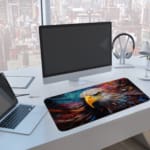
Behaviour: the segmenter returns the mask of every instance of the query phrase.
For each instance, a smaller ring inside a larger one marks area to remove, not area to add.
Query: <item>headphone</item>
[[[118,34],[113,40],[112,45],[112,49],[113,51],[116,40],[119,40],[120,48],[123,49],[122,46],[120,39],[121,36],[127,36],[128,37],[124,48],[126,50],[129,39],[131,39],[132,43],[132,51],[130,52],[125,52],[124,57],[128,59],[131,57],[135,49],[135,43],[134,39],[130,34],[126,33],[120,33],[122,34]],[[119,59],[120,59],[120,54],[116,51],[113,52],[113,53],[116,58]]]

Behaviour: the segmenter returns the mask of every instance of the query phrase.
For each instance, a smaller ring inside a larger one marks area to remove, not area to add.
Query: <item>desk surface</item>
[[[3,150],[8,149],[22,150],[27,149],[46,149],[57,150],[61,148],[63,150],[89,150],[91,149],[96,150],[101,149],[110,145],[118,142],[138,134],[142,132],[150,129],[150,102],[146,102],[136,106],[127,110],[121,111],[115,114],[111,115],[90,123],[84,125],[64,132],[59,131],[56,126],[48,112],[36,128],[31,135],[26,135],[16,134],[12,133],[0,132],[0,138],[1,136],[0,144]],[[21,70],[13,71],[6,72],[7,75],[31,75],[36,77],[34,81],[28,89],[17,89],[14,91],[18,94],[19,93],[30,93],[32,96],[19,97],[19,101],[26,103],[33,103],[38,105],[42,105],[46,108],[43,102],[45,98],[56,95],[93,85],[116,79],[123,77],[127,77],[149,96],[150,96],[150,82],[143,81],[138,79],[138,76],[144,74],[144,70],[145,60],[143,59],[135,58],[132,60],[132,64],[135,65],[135,68],[123,69],[117,69],[113,68],[111,72],[85,77],[84,80],[88,80],[87,84],[79,85],[74,85],[67,82],[63,82],[55,83],[43,86],[41,68],[30,68]]]

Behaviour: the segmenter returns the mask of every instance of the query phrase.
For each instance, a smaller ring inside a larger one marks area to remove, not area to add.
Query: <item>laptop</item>
[[[27,134],[25,135],[31,134],[34,129],[38,124],[42,118],[43,118],[47,111],[45,107],[45,106],[36,105],[32,105],[20,104],[17,99],[5,76],[3,73],[0,73],[0,131],[16,133],[21,134]]]

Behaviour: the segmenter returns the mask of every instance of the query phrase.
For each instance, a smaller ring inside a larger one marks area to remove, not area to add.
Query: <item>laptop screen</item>
[[[11,88],[8,82],[3,73],[0,73],[0,119],[12,108],[16,105],[17,101],[16,97]]]

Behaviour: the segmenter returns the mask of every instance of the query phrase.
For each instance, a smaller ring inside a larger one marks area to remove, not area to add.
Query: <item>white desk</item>
[[[123,140],[141,133],[150,129],[150,102],[145,102],[145,103],[138,105],[134,107],[117,113],[90,123],[84,125],[64,132],[59,131],[55,125],[48,112],[40,123],[36,128],[30,136],[8,133],[4,132],[0,132],[0,144],[2,149],[5,150],[13,149],[14,150],[35,149],[39,149],[46,150],[46,149],[53,150],[99,150],[106,147]],[[137,77],[140,73],[143,74],[143,60],[134,58],[133,64],[138,65],[136,68],[128,69],[113,69],[111,72],[107,73],[90,76],[84,79],[91,81],[88,85],[71,86],[65,82],[61,82],[53,84],[47,85],[43,85],[42,80],[42,76],[41,69],[33,69],[31,68],[9,72],[6,74],[17,75],[32,75],[37,77],[28,89],[26,90],[16,90],[15,92],[21,93],[23,92],[27,92],[36,97],[29,98],[28,96],[19,98],[20,101],[26,103],[32,103],[42,105],[44,108],[43,100],[48,97],[89,86],[108,81],[116,79],[122,77],[126,77],[133,81],[136,85],[148,95],[150,96],[150,82],[141,81]],[[138,64],[135,62],[139,61]]]

